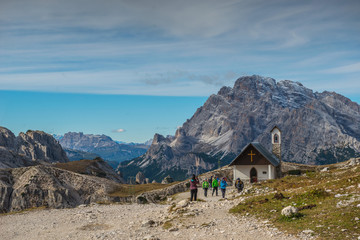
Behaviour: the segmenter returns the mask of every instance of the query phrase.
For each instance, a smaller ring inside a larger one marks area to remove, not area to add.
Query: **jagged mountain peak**
[[[146,176],[153,176],[157,180],[161,179],[172,171],[184,177],[196,172],[210,170],[218,166],[218,161],[225,162],[238,154],[245,145],[254,141],[259,142],[270,150],[270,131],[275,125],[280,127],[283,133],[283,158],[287,161],[310,164],[322,164],[329,163],[354,156],[360,152],[360,106],[339,94],[330,92],[316,93],[299,83],[288,80],[278,81],[272,78],[254,75],[241,77],[236,80],[233,87],[222,87],[217,94],[211,95],[208,99],[176,132],[175,137],[171,138],[157,138],[159,144],[152,144],[147,153],[139,158],[131,162],[131,167],[144,172]],[[122,168],[127,168],[126,163]]]

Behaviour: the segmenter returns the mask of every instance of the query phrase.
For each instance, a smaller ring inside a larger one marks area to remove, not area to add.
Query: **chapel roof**
[[[228,165],[230,166],[235,165],[235,162],[240,155],[251,145],[252,146],[264,156],[272,165],[276,167],[280,164],[280,160],[273,154],[270,152],[262,145],[258,142],[252,142],[250,143],[244,147],[240,154]]]

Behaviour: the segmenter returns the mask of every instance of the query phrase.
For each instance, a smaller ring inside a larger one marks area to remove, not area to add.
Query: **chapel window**
[[[275,134],[274,137],[274,143],[279,143],[279,138],[278,134]]]

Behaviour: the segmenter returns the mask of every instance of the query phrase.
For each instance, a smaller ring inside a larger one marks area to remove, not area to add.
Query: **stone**
[[[175,227],[170,228],[168,231],[171,232],[178,231],[179,229]]]
[[[182,200],[179,202],[178,202],[176,206],[182,208],[187,207],[189,204],[189,200],[185,199],[183,200]]]
[[[322,172],[326,172],[330,170],[328,169],[330,168],[326,167],[320,170]]]
[[[174,182],[173,178],[169,175],[167,176],[163,179],[161,183],[164,184],[168,184]]]
[[[315,232],[313,230],[307,229],[305,230],[303,230],[302,233],[307,234],[312,234]]]
[[[288,217],[291,217],[298,213],[298,208],[297,208],[293,206],[288,206],[284,208],[281,211],[281,215]]]
[[[144,227],[151,227],[155,226],[156,222],[155,224],[155,221],[151,220],[147,220],[143,221],[141,226]]]
[[[144,184],[145,182],[145,176],[142,172],[138,172],[136,175],[136,183],[139,184]]]

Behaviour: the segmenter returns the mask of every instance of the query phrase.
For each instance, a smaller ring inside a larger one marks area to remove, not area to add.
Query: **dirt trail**
[[[256,240],[281,239],[291,240],[297,237],[282,233],[265,222],[260,222],[249,217],[241,217],[228,213],[229,209],[236,204],[236,201],[229,200],[219,201],[221,196],[209,196],[205,198],[201,189],[199,189],[199,198],[205,201],[193,202],[177,209],[181,210],[169,212],[171,200],[168,204],[160,204],[102,205],[82,206],[72,209],[56,209],[33,211],[18,214],[0,215],[0,239],[25,239],[29,240],[54,239],[168,239],[217,239],[252,239]],[[186,192],[175,196],[172,203],[186,202],[190,194]]]

